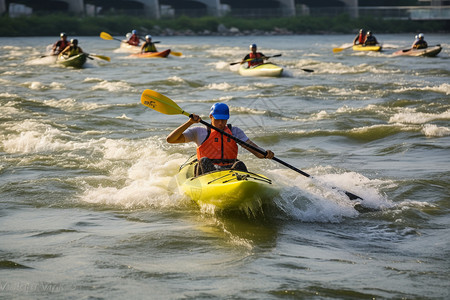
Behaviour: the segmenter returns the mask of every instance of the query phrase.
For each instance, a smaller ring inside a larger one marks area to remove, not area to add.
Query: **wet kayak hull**
[[[132,57],[145,58],[165,58],[170,54],[171,50],[169,49],[159,52],[155,52],[137,53],[129,55]]]
[[[353,51],[376,51],[374,52],[380,51],[382,50],[382,46],[378,45],[370,46],[359,45],[355,45],[352,47]]]
[[[394,56],[418,56],[433,57],[440,53],[442,49],[441,45],[436,45],[436,46],[425,48],[427,49],[409,49],[401,50],[397,51],[392,54]]]
[[[233,170],[220,170],[208,173],[195,177],[194,172],[197,161],[193,160],[181,166],[179,173],[176,176],[176,180],[179,187],[180,191],[189,197],[201,207],[206,205],[210,205],[223,210],[227,210],[238,209],[251,206],[255,204],[261,205],[270,201],[279,193],[277,188],[275,188],[270,179],[263,175],[248,172]]]
[[[283,68],[272,63],[264,63],[257,66],[249,68],[244,64],[241,65],[239,69],[239,74],[243,76],[257,76],[274,77],[278,77],[282,75],[283,69]]]
[[[66,67],[81,68],[82,68],[85,63],[87,59],[87,55],[84,53],[80,53],[80,54],[69,57],[67,57],[63,55],[58,55],[57,60],[56,58],[56,63],[62,65]]]

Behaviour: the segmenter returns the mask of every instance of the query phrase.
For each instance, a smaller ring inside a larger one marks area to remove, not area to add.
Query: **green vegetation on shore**
[[[5,16],[0,17],[0,36],[54,36],[63,31],[72,36],[97,36],[102,30],[115,35],[123,35],[133,29],[137,29],[144,33],[150,33],[156,35],[214,35],[263,34],[267,33],[276,34],[310,34],[333,33],[355,33],[358,28],[365,28],[380,33],[424,32],[428,33],[435,32],[450,32],[450,21],[427,21],[397,20],[386,20],[374,18],[365,18],[353,19],[346,15],[342,15],[334,17],[319,17],[301,16],[285,18],[255,19],[250,19],[227,17],[213,17],[207,16],[199,18],[191,18],[184,16],[173,19],[148,19],[139,17],[121,16],[81,17],[59,14],[54,15],[35,16],[12,18]]]

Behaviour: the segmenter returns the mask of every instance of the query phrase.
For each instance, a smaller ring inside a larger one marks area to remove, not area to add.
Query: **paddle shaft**
[[[278,57],[282,56],[282,54],[279,54],[271,56],[266,56],[265,60],[266,59],[274,57]],[[230,65],[234,65],[242,63],[240,62],[233,62],[235,63],[230,63]],[[251,61],[256,59],[258,58],[252,58],[245,60],[246,61]]]

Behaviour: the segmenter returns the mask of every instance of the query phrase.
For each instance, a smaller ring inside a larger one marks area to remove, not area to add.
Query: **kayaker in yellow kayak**
[[[355,38],[353,42],[353,45],[361,44],[360,45],[364,44],[364,42],[366,38],[366,34],[364,30],[365,29],[361,29],[360,28],[359,33]]]
[[[57,55],[70,45],[70,43],[67,39],[67,35],[63,32],[61,33],[60,34],[60,40],[55,43],[52,48],[52,51],[53,55]]]
[[[154,43],[152,43],[152,36],[150,35],[146,35],[145,38],[146,41],[145,42],[142,46],[141,49],[141,53],[154,52],[158,52]]]
[[[259,52],[257,52],[257,45],[255,44],[251,44],[250,47],[251,53],[247,54],[241,62],[241,64],[248,62],[248,67],[253,67],[258,65],[263,64],[265,59],[269,59],[263,53]]]
[[[198,127],[188,128],[192,125],[201,121],[201,119],[198,115],[192,114],[187,122],[186,122],[170,133],[167,137],[167,143],[180,143],[195,142],[197,145],[197,158],[199,163],[196,169],[196,176],[219,169],[231,169],[247,171],[245,164],[237,159],[238,151],[237,143],[232,139],[213,129],[202,127]],[[216,127],[255,147],[262,149],[250,140],[240,128],[226,124],[229,117],[229,108],[227,104],[223,103],[216,103],[211,107],[210,114],[211,124]],[[241,145],[243,147],[259,158],[273,159],[274,154],[271,150],[267,150],[265,156],[256,151]]]
[[[366,46],[374,46],[378,44],[379,44],[377,40],[374,35],[373,35],[371,31],[368,31],[365,39],[364,44]]]
[[[70,57],[83,53],[83,50],[79,47],[78,46],[78,40],[76,39],[71,39],[70,45],[65,48],[60,54],[65,56]]]
[[[417,38],[414,42],[411,47],[413,49],[426,49],[428,46],[427,42],[424,39],[424,35],[425,34],[421,33],[417,36]]]

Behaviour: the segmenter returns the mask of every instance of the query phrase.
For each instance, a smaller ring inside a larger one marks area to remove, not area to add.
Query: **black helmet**
[[[78,40],[76,39],[71,39],[71,44],[76,45],[78,44]]]

